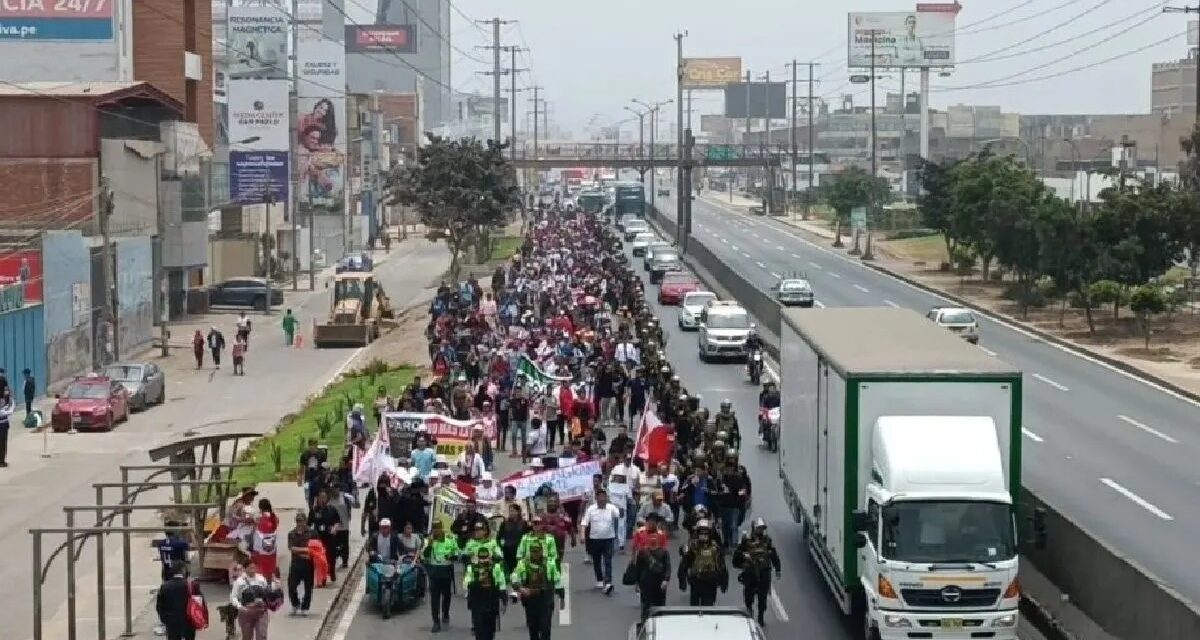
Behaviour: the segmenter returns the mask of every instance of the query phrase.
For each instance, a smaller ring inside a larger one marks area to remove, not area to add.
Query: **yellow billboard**
[[[715,57],[713,58],[684,58],[680,72],[681,85],[683,89],[723,89],[728,83],[742,81],[742,62],[740,57]]]

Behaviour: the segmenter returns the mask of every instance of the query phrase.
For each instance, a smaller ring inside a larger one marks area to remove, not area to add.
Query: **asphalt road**
[[[1192,551],[1200,526],[1200,510],[1195,509],[1195,492],[1200,482],[1200,434],[1193,427],[1200,415],[1195,404],[1103,365],[1043,342],[1019,329],[984,318],[981,322],[980,348],[1019,367],[1025,374],[1024,483],[1064,513],[1195,602],[1200,600],[1200,559]],[[869,269],[804,237],[798,230],[777,221],[745,215],[700,198],[693,203],[694,237],[762,290],[768,289],[779,275],[797,271],[808,273],[820,306],[902,306],[924,313],[932,306],[952,304]],[[665,210],[674,211],[674,200],[659,200]]]
[[[15,553],[14,561],[0,564],[0,619],[5,620],[3,638],[27,638],[32,632],[31,565],[26,559],[31,548],[30,527],[64,525],[63,505],[95,504],[92,483],[119,481],[118,464],[151,464],[146,451],[184,437],[184,433],[263,433],[272,429],[281,416],[298,408],[306,398],[349,364],[359,349],[284,348],[278,309],[272,316],[252,315],[254,327],[244,377],[233,377],[230,364],[220,369],[195,370],[190,350],[174,349],[168,359],[157,358],[157,351],[147,357],[161,365],[167,375],[167,402],[136,415],[110,433],[50,434],[48,440],[50,458],[42,458],[42,435],[14,431],[10,440],[9,467],[0,471],[0,502],[6,505],[0,523],[0,546]],[[417,297],[448,265],[446,248],[420,240],[398,245],[375,272],[393,301],[400,306]],[[82,555],[79,567],[81,637],[94,637],[95,609],[87,605],[96,598],[92,549]],[[300,319],[303,336],[309,336],[312,318],[326,315],[330,294],[319,282],[317,292],[294,295],[288,291],[286,303]],[[65,608],[64,563],[61,556],[51,569],[44,596],[45,620],[60,617]],[[232,341],[236,313],[212,313],[203,321],[220,326]],[[108,614],[120,613],[120,584],[109,585]],[[109,566],[120,566],[119,544],[111,543],[106,548]],[[165,502],[165,496],[148,493],[138,500],[143,503]],[[63,539],[48,536],[45,555]],[[135,590],[144,593],[156,585],[146,585]],[[119,499],[110,491],[107,503]],[[145,602],[134,602],[136,612]],[[108,630],[116,628],[110,619]]]

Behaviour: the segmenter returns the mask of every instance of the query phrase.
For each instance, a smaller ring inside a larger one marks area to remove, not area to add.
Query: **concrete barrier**
[[[1181,595],[1063,514],[1024,486],[1021,491],[1018,524],[1023,559],[1041,572],[1086,615],[1108,633],[1118,638],[1168,640],[1195,640],[1200,638],[1200,610]],[[778,358],[780,327],[780,305],[715,256],[698,237],[692,236],[685,261],[706,285],[723,297],[731,297],[741,302],[766,330],[762,332],[767,352]],[[1072,638],[1071,630],[1061,627],[1039,603],[1025,600],[1021,610],[1049,637]],[[674,240],[675,221],[652,209],[648,218],[665,236]],[[1046,544],[1042,549],[1034,545],[1033,514],[1039,510],[1044,512]]]

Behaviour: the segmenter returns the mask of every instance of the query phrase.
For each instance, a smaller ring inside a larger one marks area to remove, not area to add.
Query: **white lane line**
[[[822,269],[821,265],[815,262],[809,261],[809,265],[816,269]],[[792,254],[796,257],[799,258],[796,254]]]
[[[814,300],[814,305],[819,308],[824,308],[827,306],[826,305],[818,300]]]
[[[1170,521],[1175,520],[1171,515],[1114,481],[1108,478],[1100,478],[1100,481],[1107,486],[1161,519]]]
[[[885,299],[884,301],[883,299],[884,304],[885,304],[893,308],[900,308],[900,305],[890,300]]]
[[[1044,442],[1044,438],[1026,428],[1022,428],[1022,433],[1027,437],[1036,442],[1040,443]]]
[[[1065,392],[1070,390],[1069,388],[1048,378],[1041,374],[1035,373],[1031,376],[1036,379],[1061,391]]]
[[[978,347],[988,355],[992,357],[998,357],[998,354],[994,351],[982,346]]]
[[[834,278],[841,278],[841,275],[837,273],[833,272],[829,272],[829,275]]]
[[[731,245],[731,249],[734,251],[739,251],[739,247],[736,245]]]
[[[768,374],[774,381],[779,382],[781,378],[780,374],[770,365],[765,358],[763,364],[764,368]]]
[[[858,284],[854,284],[853,287],[858,290],[864,293],[869,293],[869,290],[863,286]]]
[[[788,623],[790,619],[776,590],[772,587],[769,597],[769,601],[779,621],[783,623]]]
[[[749,258],[751,257],[749,253],[743,251],[742,254],[744,257]]]
[[[721,237],[720,239],[722,243],[728,244],[729,242],[727,238]]]
[[[1117,417],[1121,420],[1147,433],[1173,444],[1178,443],[1177,439],[1149,426],[1142,423],[1126,415],[1118,415]]]
[[[780,279],[781,277],[782,276],[778,273],[774,272],[770,272],[770,274],[773,278]]]
[[[562,566],[561,579],[564,590],[564,595],[563,606],[559,611],[559,626],[569,626],[571,623],[571,606],[570,563],[564,562]]]
[[[759,261],[760,262],[756,262],[756,265],[761,268],[764,269],[766,269],[767,268],[765,264],[763,262]]]
[[[341,616],[333,634],[332,640],[344,640],[348,634],[361,606],[361,603],[365,594],[365,573],[360,582],[360,586],[354,589],[345,609],[341,612]]]
[[[777,245],[777,250],[782,251],[786,251],[785,247],[782,245]]]

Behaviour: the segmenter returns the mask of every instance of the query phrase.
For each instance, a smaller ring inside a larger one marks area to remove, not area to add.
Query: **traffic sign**
[[[862,84],[870,82],[870,75],[862,74],[856,74],[849,77],[850,82],[856,84]]]
[[[732,147],[726,146],[710,146],[706,152],[706,158],[711,161],[729,161],[734,159],[735,155]]]

